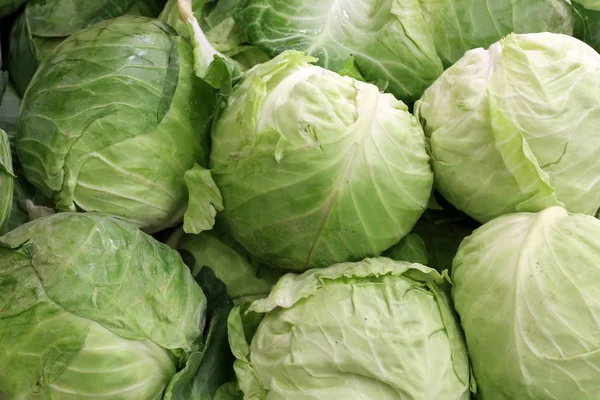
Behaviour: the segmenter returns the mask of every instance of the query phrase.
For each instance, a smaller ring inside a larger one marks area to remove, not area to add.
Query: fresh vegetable
[[[442,75],[425,93],[415,108],[428,140],[437,189],[454,205],[480,222],[486,222],[504,214],[521,211],[535,212],[551,206],[564,206],[572,212],[595,215],[600,208],[600,165],[597,161],[600,154],[600,107],[600,55],[586,44],[569,36],[549,33],[512,34],[486,49],[473,49]]]
[[[297,52],[287,52],[250,70],[228,99],[226,107],[215,123],[212,133],[211,167],[214,179],[224,198],[223,218],[232,234],[251,254],[276,267],[300,270],[315,267],[324,267],[340,261],[357,260],[380,253],[395,243],[408,233],[426,208],[431,192],[432,176],[422,130],[405,105],[388,94],[382,94],[375,86],[339,75],[311,64],[314,59]]]
[[[370,82],[408,102],[417,100],[426,88],[449,66],[461,58],[465,51],[478,47],[486,47],[512,32],[522,33],[546,31],[573,34],[573,18],[569,2],[564,0],[542,0],[500,1],[472,0],[467,2],[458,0],[441,1],[437,0],[355,0],[349,1],[325,0],[241,0],[234,20],[244,29],[252,42],[273,56],[290,49],[302,51],[319,59],[319,65],[337,72],[343,69],[349,61],[355,63],[357,69]]]
[[[206,288],[205,292],[211,289],[218,289],[224,284],[224,293],[232,303],[238,304],[267,296],[273,286],[281,275],[280,271],[262,264],[245,253],[243,249],[223,232],[213,231],[196,235],[186,235],[183,230],[179,229],[172,234],[165,243],[179,251],[182,257],[198,281],[205,281],[210,280],[210,286]]]
[[[130,225],[115,218],[95,213],[60,213],[28,223],[0,238],[0,333],[0,398],[35,398],[43,393],[45,398],[57,400],[82,398],[115,399],[159,399],[179,368],[185,365],[189,354],[197,349],[204,325],[206,299],[178,254]]]
[[[356,263],[342,263],[323,269],[314,269],[301,275],[288,274],[281,278],[267,298],[253,302],[248,309],[237,307],[229,316],[229,338],[236,360],[234,365],[240,387],[247,399],[305,399],[309,396],[316,399],[369,399],[437,398],[466,400],[470,398],[470,379],[469,364],[462,334],[444,289],[445,279],[434,270],[421,265],[395,261],[385,258],[372,258]]]
[[[452,295],[463,326],[481,399],[592,399],[600,396],[600,392],[594,372],[600,364],[599,337],[600,306],[596,300],[600,294],[600,221],[590,216],[569,213],[561,207],[552,207],[538,213],[520,213],[500,217],[486,224],[463,242],[454,261]]]
[[[205,165],[208,157],[208,122],[215,107],[214,90],[193,75],[191,47],[163,23],[142,17],[121,17],[94,25],[69,37],[41,65],[24,99],[18,124],[17,151],[26,178],[45,194],[53,199],[59,210],[79,210],[104,212],[121,217],[151,233],[176,224],[182,219],[188,200],[183,174],[197,163]]]

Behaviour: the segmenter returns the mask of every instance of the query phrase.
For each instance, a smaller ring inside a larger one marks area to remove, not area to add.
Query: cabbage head
[[[419,117],[428,140],[437,189],[454,205],[482,223],[504,214],[521,211],[536,212],[550,206],[563,206],[573,212],[595,215],[600,207],[600,130],[600,55],[586,44],[570,36],[548,33],[512,34],[486,49],[480,48],[469,51],[431,86],[415,106],[415,114]]]
[[[160,399],[164,390],[191,353],[196,350],[204,324],[206,301],[204,295],[177,253],[129,224],[112,217],[94,213],[60,213],[28,223],[0,238],[0,381],[0,398],[69,400],[82,399]]]
[[[600,398],[600,389],[597,378],[600,367],[600,240],[600,221],[593,217],[579,214],[570,214],[562,207],[552,207],[538,213],[516,213],[495,219],[477,230],[462,243],[453,265],[453,299],[462,323],[481,400],[528,399],[568,400]]]
[[[433,180],[422,130],[405,105],[390,94],[381,94],[377,87],[309,64],[316,59],[290,51],[252,69],[227,100],[227,105],[212,130],[211,165],[215,182],[222,192],[225,209],[222,215],[232,234],[251,254],[277,267],[296,269],[327,266],[332,264],[376,255],[397,242],[409,232],[427,206]]]
[[[23,101],[17,128],[17,150],[26,178],[55,202],[59,210],[79,210],[104,212],[118,216],[151,233],[176,224],[183,216],[188,200],[183,174],[197,163],[206,165],[208,156],[208,121],[214,109],[214,91],[194,76],[192,47],[164,23],[143,17],[121,17],[94,25],[69,37],[40,66]]]
[[[442,73],[443,69],[461,58],[465,51],[478,47],[486,47],[511,32],[521,33],[546,31],[573,34],[573,18],[568,0],[524,0],[520,1],[474,0],[240,0],[235,18],[238,25],[244,29],[251,42],[274,56],[287,49],[302,51],[319,59],[319,65],[337,72],[343,69],[350,60],[366,79],[407,102],[415,101],[431,83]]]
[[[21,13],[16,19],[11,30],[10,41],[10,52],[8,56],[8,68],[19,94],[23,96],[36,70],[43,59],[49,56],[56,47],[69,36],[90,25],[126,14],[155,17],[160,13],[162,0],[29,0]]]
[[[254,301],[246,311],[238,305],[229,316],[229,340],[236,359],[234,366],[240,387],[247,399],[263,400],[268,399],[372,399],[385,400],[416,399],[470,399],[470,369],[463,337],[446,293],[444,278],[434,270],[421,265],[394,261],[387,258],[372,258],[356,263],[344,263],[321,269],[313,269],[300,275],[288,274],[281,278],[266,299]]]

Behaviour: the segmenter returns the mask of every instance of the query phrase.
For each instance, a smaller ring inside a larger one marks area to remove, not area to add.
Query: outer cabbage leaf
[[[208,123],[214,110],[215,94],[209,86],[194,77],[191,47],[165,24],[142,17],[120,17],[80,31],[61,44],[53,55],[42,63],[23,102],[18,128],[17,150],[27,179],[55,201],[58,209],[99,211],[117,215],[148,231],[157,231],[180,221],[187,206],[188,197],[184,179],[185,172],[197,163],[205,166],[208,153]]]
[[[480,47],[487,47],[510,33],[525,33],[546,32],[561,33],[569,35],[573,34],[574,18],[569,0],[535,0],[513,1],[463,0],[419,0],[426,23],[431,26],[436,50],[444,65],[448,67],[460,59],[466,51]]]
[[[100,398],[111,399],[134,398],[159,398],[179,366],[197,347],[204,323],[207,300],[177,253],[134,227],[117,219],[94,213],[61,213],[23,225],[1,238],[0,256],[0,302],[3,306],[0,315],[0,388],[10,398],[27,398],[41,392],[54,399]]]
[[[580,4],[586,8],[587,9],[596,11],[600,11],[600,1],[598,0],[572,0],[576,3]]]
[[[318,65],[337,72],[341,70],[348,59],[353,56],[359,69],[367,80],[392,93],[402,100],[415,101],[422,93],[439,75],[444,68],[434,46],[432,28],[424,21],[419,0],[400,1],[396,0],[328,0],[324,1],[282,0],[241,0],[234,19],[246,32],[252,43],[274,56],[288,49],[298,50],[319,58]]]
[[[238,62],[243,69],[248,69],[257,64],[268,61],[269,57],[257,47],[250,45],[244,31],[238,27],[233,18],[239,0],[191,0],[191,7],[194,15],[211,45],[218,51]],[[169,0],[159,18],[174,27],[180,35],[189,38],[190,32],[184,21],[180,18],[177,0]]]
[[[454,261],[452,295],[465,332],[470,356],[481,400],[526,398],[533,399],[595,399],[600,395],[596,377],[600,364],[600,306],[597,300],[600,295],[600,221],[590,216],[570,214],[560,207],[551,207],[539,213],[520,213],[503,216],[487,223],[464,241]]]
[[[381,253],[408,233],[427,206],[431,191],[432,177],[422,131],[414,117],[407,110],[407,106],[389,94],[382,94],[376,87],[309,64],[314,59],[297,52],[287,52],[250,70],[232,95],[212,131],[211,165],[214,178],[223,195],[225,208],[222,215],[232,234],[250,253],[276,267],[294,269],[327,266],[340,261],[356,260]]]
[[[281,275],[280,271],[267,267],[248,255],[220,231],[203,232],[197,235],[186,235],[181,229],[172,234],[166,243],[181,253],[182,257],[191,270],[196,279],[203,274],[202,270],[210,269],[216,278],[224,284],[227,295],[236,304],[257,299],[266,296]]]
[[[214,225],[217,212],[223,210],[223,202],[221,194],[215,184],[209,171],[197,164],[189,170],[185,172],[184,178],[189,195],[188,206],[184,216],[184,230],[188,233],[199,233],[203,231],[212,229]]]
[[[81,0],[29,0],[23,12],[16,20],[12,28],[9,59],[8,67],[13,81],[20,95],[23,96],[40,63],[52,53],[57,46],[69,36],[88,26],[126,14],[156,17],[162,8],[164,0],[97,0],[93,1]]]
[[[167,240],[168,245],[178,250],[207,297],[208,303],[207,317],[210,321],[210,326],[206,341],[199,351],[191,355],[185,369],[174,378],[166,392],[165,399],[211,399],[229,398],[238,394],[237,387],[232,383],[222,388],[220,386],[234,377],[233,370],[233,359],[227,339],[227,316],[233,304],[243,304],[248,301],[267,296],[280,274],[276,271],[252,261],[220,228],[219,230],[197,235],[186,235],[181,229],[174,232]]]
[[[600,207],[600,165],[596,161],[600,155],[600,135],[597,128],[600,124],[600,55],[584,43],[569,36],[549,33],[510,35],[489,48],[472,50],[447,71],[429,88],[415,107],[429,142],[437,188],[454,206],[483,223],[498,216],[516,211],[539,211],[549,206],[564,205],[571,211],[594,215]]]
[[[7,134],[9,138],[11,148],[14,154],[15,148],[16,123],[20,108],[21,103],[21,99],[17,93],[13,85],[9,84],[4,92],[3,97],[0,97],[0,129],[3,129]]]
[[[382,399],[415,398],[469,399],[469,364],[463,338],[446,294],[440,285],[444,285],[444,279],[434,270],[420,265],[393,261],[386,258],[375,258],[356,263],[339,264],[323,269],[314,269],[301,275],[287,274],[277,283],[268,298],[252,303],[247,316],[243,308],[235,308],[229,318],[229,340],[237,359],[234,366],[245,399],[285,398],[290,400],[311,398]],[[265,318],[247,318],[255,315]]]
[[[3,226],[0,223],[0,234],[3,234],[34,219],[51,214],[53,210],[47,207],[52,205],[50,201],[39,194],[34,189],[26,180],[21,177],[22,173],[21,169],[14,155],[16,151],[15,145],[16,139],[16,123],[20,108],[21,100],[16,91],[12,85],[9,84],[0,103],[0,130],[3,129],[7,132],[10,149],[12,155],[12,167],[15,177],[13,180],[13,186],[12,207],[9,215]]]
[[[12,205],[14,176],[12,162],[9,140],[8,136],[4,130],[0,129],[0,227],[2,227],[9,216],[11,211]]]
[[[575,3],[576,24],[574,36],[584,41],[594,48],[596,51],[600,51],[600,7],[597,9],[588,9]]]
[[[218,392],[221,385],[233,376],[232,362],[233,358],[229,350],[227,331],[227,318],[230,308],[219,308],[212,316],[206,340],[201,349],[191,355],[185,368],[173,378],[163,397],[164,400],[209,400],[218,399]]]

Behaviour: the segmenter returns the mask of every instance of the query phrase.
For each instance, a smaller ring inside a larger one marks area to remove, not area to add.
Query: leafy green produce
[[[595,372],[600,364],[600,306],[597,301],[600,294],[600,221],[590,216],[569,213],[561,207],[551,207],[539,213],[519,213],[500,217],[486,224],[465,240],[460,248],[453,265],[453,298],[465,332],[470,356],[481,400],[528,398],[526,399],[595,399],[600,395]]]
[[[165,243],[180,252],[183,259],[190,268],[194,277],[198,279],[211,274],[223,284],[226,293],[232,302],[236,304],[257,299],[266,296],[281,275],[280,271],[265,266],[245,253],[243,249],[232,240],[219,231],[204,232],[197,235],[187,235],[181,230],[176,230]],[[206,269],[212,270],[207,273]],[[219,286],[214,283],[213,287]],[[206,293],[210,288],[205,289]]]
[[[197,163],[206,165],[208,156],[208,123],[215,106],[214,90],[193,75],[192,48],[163,23],[142,17],[121,17],[94,25],[69,37],[41,65],[23,101],[18,126],[17,151],[26,178],[47,196],[52,198],[59,210],[78,210],[104,212],[121,217],[150,232],[172,226],[181,220],[187,206],[188,198],[184,178],[185,172]]]
[[[115,218],[95,213],[61,213],[25,224],[0,238],[0,332],[0,398],[38,398],[41,394],[54,400],[87,398],[116,399],[159,399],[179,368],[185,364],[189,355],[197,350],[205,318],[206,298],[176,252],[130,225]]]
[[[255,262],[240,249],[221,229],[196,235],[186,235],[182,229],[177,229],[165,243],[179,251],[184,261],[189,267],[193,275],[207,297],[208,308],[207,315],[210,325],[204,347],[191,356],[185,370],[171,382],[164,399],[218,399],[221,395],[225,399],[238,393],[237,388],[233,383],[225,384],[234,377],[233,366],[234,358],[230,351],[227,336],[227,317],[233,305],[268,296],[270,290],[280,276],[278,272]]]
[[[223,195],[225,208],[222,215],[233,236],[251,254],[276,267],[299,270],[314,267],[324,267],[340,261],[356,260],[378,254],[398,241],[409,232],[427,206],[431,191],[432,177],[422,131],[416,120],[408,111],[406,105],[388,94],[382,94],[376,87],[310,64],[315,59],[296,52],[287,52],[252,69],[227,100],[227,105],[213,127],[211,161],[213,177]]]
[[[51,54],[56,47],[69,36],[90,25],[126,14],[154,17],[159,15],[165,0],[29,0],[21,15],[17,18],[12,29],[8,67],[13,81],[20,95],[24,94],[40,63]]]
[[[548,31],[569,34],[573,33],[573,19],[569,2],[562,0],[528,0],[518,1],[454,0],[353,0],[349,1],[327,0],[241,0],[234,20],[244,29],[252,42],[273,56],[290,49],[298,50],[319,58],[319,65],[337,72],[341,70],[348,59],[353,58],[357,67],[368,81],[406,101],[415,101],[441,73],[444,68],[457,61],[466,51],[476,47],[486,47],[511,32],[523,33]]]
[[[8,218],[11,212],[13,195],[14,174],[13,170],[12,161],[8,136],[5,131],[0,128],[0,227],[2,227]]]
[[[586,44],[570,36],[548,33],[511,34],[485,50],[481,48],[469,51],[431,86],[415,106],[415,114],[419,117],[428,140],[437,189],[454,205],[480,222],[485,222],[504,214],[519,211],[539,211],[553,205],[565,206],[572,212],[595,215],[600,208],[600,165],[597,161],[600,154],[600,96],[600,55]]]
[[[248,69],[257,64],[268,61],[269,57],[261,50],[254,46],[250,45],[244,31],[235,23],[233,15],[240,0],[190,0],[193,13],[208,41],[215,49],[239,63],[242,69]],[[180,18],[177,0],[169,0],[159,18],[174,27],[180,35],[189,39],[190,35],[189,26]]]
[[[599,400],[600,341],[600,165],[600,0],[0,0],[0,400]]]
[[[421,265],[395,261],[385,258],[372,258],[356,263],[342,263],[327,268],[310,270],[301,275],[287,274],[277,283],[268,298],[255,301],[246,312],[244,307],[235,308],[229,318],[229,338],[236,360],[234,365],[239,385],[247,399],[307,399],[307,394],[316,399],[405,399],[470,399],[470,370],[464,341],[444,287],[444,278],[434,270]]]
[[[47,207],[52,204],[48,199],[36,192],[34,188],[22,177],[22,171],[18,162],[15,157],[16,127],[17,116],[18,116],[21,100],[13,86],[9,84],[0,103],[0,130],[4,129],[6,131],[10,145],[10,151],[12,155],[12,171],[15,176],[12,180],[13,189],[12,202],[12,208],[3,226],[0,222],[0,234],[3,234],[36,218],[48,215],[53,213],[52,209]]]

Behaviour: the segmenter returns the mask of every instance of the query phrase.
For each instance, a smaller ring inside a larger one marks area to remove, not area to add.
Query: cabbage
[[[213,127],[211,159],[212,175],[223,196],[225,208],[222,217],[232,234],[252,255],[277,267],[292,269],[306,269],[376,255],[397,242],[409,232],[427,206],[431,192],[432,176],[422,130],[405,105],[389,94],[382,94],[375,86],[342,76],[309,63],[315,59],[296,52],[287,52],[250,70],[228,99],[225,108]]]
[[[597,399],[600,395],[597,379],[600,362],[600,222],[591,216],[569,213],[561,207],[551,207],[539,213],[520,213],[503,216],[486,224],[463,242],[453,263],[453,298],[465,332],[470,356],[481,399]]]
[[[486,222],[501,215],[518,211],[536,212],[550,206],[564,206],[572,212],[595,215],[600,208],[600,165],[597,161],[600,156],[600,55],[586,44],[572,37],[549,33],[512,34],[494,44],[487,50],[480,48],[469,51],[428,89],[414,107],[428,139],[437,189],[459,209],[481,222]]]
[[[17,129],[17,151],[26,178],[47,196],[52,198],[59,210],[79,210],[104,212],[118,216],[151,233],[176,224],[182,219],[188,200],[184,174],[196,164],[206,164],[208,156],[208,122],[214,110],[215,94],[209,86],[194,77],[192,48],[166,24],[143,17],[119,17],[87,28],[69,37],[41,65],[23,101]]]
[[[185,364],[189,355],[197,349],[204,325],[206,298],[177,253],[134,227],[115,218],[93,213],[60,213],[25,224],[0,238],[0,333],[0,398],[50,398],[57,400],[89,398],[108,399],[159,399],[179,368]]]
[[[245,307],[236,307],[229,316],[229,338],[236,360],[234,365],[239,385],[247,399],[379,399],[441,399],[470,400],[470,371],[464,340],[445,291],[445,279],[434,270],[421,265],[395,261],[385,258],[372,258],[356,263],[342,263],[327,268],[310,270],[301,275],[289,274],[281,278],[267,298],[253,302],[245,313]]]
[[[573,21],[570,3],[564,0],[528,0],[516,1],[462,0],[241,0],[235,18],[238,25],[244,29],[251,42],[273,56],[289,49],[302,51],[319,59],[319,65],[337,72],[343,69],[350,60],[367,80],[407,102],[415,101],[431,83],[442,73],[443,69],[461,58],[465,51],[478,47],[486,47],[510,33],[549,32],[573,34]]]

